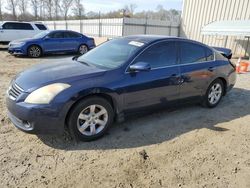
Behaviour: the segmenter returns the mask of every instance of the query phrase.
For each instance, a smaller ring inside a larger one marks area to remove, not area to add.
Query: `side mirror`
[[[0,26],[0,30],[3,30],[3,28],[4,27]]]
[[[47,36],[44,37],[44,40],[47,40],[51,38],[47,35]]]
[[[151,67],[149,63],[143,62],[138,62],[134,64],[129,66],[129,70],[132,72],[134,72],[147,71],[151,70]]]

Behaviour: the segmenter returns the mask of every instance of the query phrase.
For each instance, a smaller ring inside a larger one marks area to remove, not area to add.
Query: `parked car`
[[[198,102],[207,107],[212,108],[218,105],[222,98],[234,85],[236,80],[235,65],[216,50],[201,43],[185,39],[160,36],[145,36],[130,36],[109,41],[101,45],[80,57],[48,64],[40,64],[19,74],[12,82],[7,92],[7,106],[10,119],[16,127],[28,133],[40,134],[59,133],[69,129],[70,133],[78,139],[85,141],[96,139],[105,134],[114,120],[121,121],[131,113],[140,112],[146,110],[154,111],[155,107],[170,106],[174,104],[181,104],[187,101]]]
[[[64,30],[55,30],[53,31],[47,31],[40,33],[36,35],[32,38],[18,40],[10,42],[8,50],[10,54],[17,55],[27,55],[34,58],[42,56],[43,54],[56,53],[67,53],[72,52],[76,53],[83,54],[92,49],[95,47],[95,43],[93,38],[88,37],[80,33],[72,31]]]
[[[44,30],[48,30],[48,29],[43,23],[37,22],[26,22],[8,21],[4,21],[6,22],[2,22],[0,26],[0,43],[7,44],[11,41],[26,38],[30,38],[34,36],[39,33],[43,32]]]

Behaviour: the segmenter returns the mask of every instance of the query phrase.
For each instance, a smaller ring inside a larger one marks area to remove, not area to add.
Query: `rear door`
[[[214,71],[215,64],[214,57],[214,53],[208,48],[202,45],[190,42],[184,41],[177,42],[179,48],[180,74],[181,72],[180,89],[180,98],[185,99],[191,99],[199,97],[206,91],[208,85],[215,76]]]
[[[77,51],[79,47],[80,43],[79,39],[81,38],[81,35],[77,33],[68,31],[65,31],[64,34],[64,40],[63,44],[65,48],[66,51]]]
[[[179,78],[180,74],[179,70],[179,66],[177,63],[177,53],[176,44],[173,40],[172,42],[160,42],[151,46],[138,56],[132,64],[139,62],[148,62],[151,66],[151,71],[133,73],[128,72],[126,73],[124,82],[127,84],[126,89],[124,96],[124,101],[126,110],[131,111],[129,110],[136,109],[156,105],[162,105],[169,104],[174,101],[178,100],[179,96]]]
[[[48,35],[44,39],[43,44],[43,48],[45,51],[46,52],[57,52],[64,51],[65,48],[63,44],[64,38],[63,32],[59,31],[55,31],[57,32],[53,32]]]

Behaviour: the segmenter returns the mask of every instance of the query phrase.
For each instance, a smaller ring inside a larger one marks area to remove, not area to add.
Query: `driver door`
[[[53,32],[48,35],[44,38],[43,45],[45,52],[58,52],[62,51],[64,47],[63,45],[64,37],[63,32],[59,31],[61,32]]]
[[[160,42],[151,46],[148,48],[136,58],[132,64],[135,64],[139,62],[145,62],[150,64],[151,70],[147,71],[131,72],[128,69],[125,76],[125,83],[128,83],[125,87],[124,96],[125,111],[158,105],[165,105],[169,104],[178,100],[180,92],[179,83],[180,73],[179,66],[177,63],[177,49],[176,44],[173,40],[168,42]]]

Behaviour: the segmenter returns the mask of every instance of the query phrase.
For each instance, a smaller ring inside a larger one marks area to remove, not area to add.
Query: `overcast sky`
[[[182,0],[90,0],[88,1],[86,0],[82,2],[86,10],[86,12],[91,11],[97,11],[106,12],[123,8],[125,4],[135,4],[137,5],[136,12],[144,10],[155,10],[158,4],[163,5],[164,8],[167,9],[174,9],[181,10],[182,6]]]

